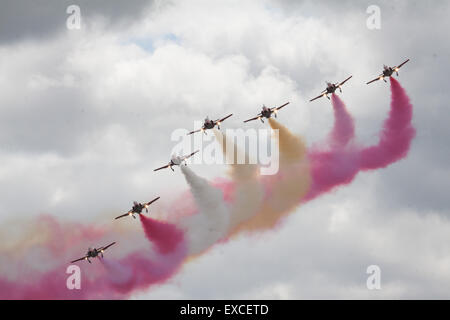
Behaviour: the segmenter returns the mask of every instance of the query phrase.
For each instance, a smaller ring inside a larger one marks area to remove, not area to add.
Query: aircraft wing
[[[202,131],[202,129],[197,129],[199,130],[195,130],[188,133],[187,135],[190,135],[194,133]]]
[[[274,110],[278,110],[284,107],[290,103],[291,102],[288,102],[278,107],[271,109]]]
[[[171,165],[167,164],[169,165],[166,165],[162,167],[155,169],[154,170],[154,171],[158,171],[169,167]]]
[[[117,242],[113,242],[109,244],[108,245],[103,247],[97,248],[98,251],[105,250],[107,249],[116,243]]]
[[[115,218],[115,219],[119,219],[124,217],[129,216],[129,215],[131,211],[130,211],[126,213]]]
[[[260,115],[256,116],[256,117],[243,121],[245,123],[251,121],[256,120],[260,118]]]
[[[160,199],[159,195],[158,197],[152,200],[145,205],[149,206],[150,205],[159,199]]]
[[[234,114],[229,114],[229,115],[219,120],[218,121],[218,122],[222,122],[232,116]]]
[[[198,152],[200,151],[198,150],[195,151],[188,155],[183,157],[182,159],[184,160],[191,157]]]
[[[384,75],[381,75],[376,78],[366,83],[367,84],[369,84],[382,79],[380,78]]]
[[[373,82],[383,79],[383,74],[380,74],[378,77],[372,80],[371,80],[365,84],[371,84]]]
[[[340,86],[342,85],[350,79],[352,78],[352,75],[337,85]]]
[[[322,94],[310,100],[310,102],[311,102],[322,97],[323,97],[323,92]]]
[[[408,62],[409,62],[410,59],[408,59],[395,68],[393,69],[398,69],[402,67],[402,66]]]
[[[84,260],[87,258],[86,256],[72,261],[69,263],[73,263]]]

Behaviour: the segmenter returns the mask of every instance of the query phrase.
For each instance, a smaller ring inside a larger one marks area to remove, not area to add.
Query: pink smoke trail
[[[352,181],[358,172],[359,168],[358,153],[351,150],[345,150],[341,151],[337,150],[329,150],[325,151],[313,151],[308,154],[310,161],[312,181],[311,188],[303,201],[311,200],[322,194],[330,191],[337,186],[348,184]]]
[[[337,95],[333,94],[331,99],[334,112],[335,122],[332,130],[329,137],[330,146],[333,148],[340,148],[345,146],[354,138],[355,132],[354,121],[352,117],[347,110],[345,105],[343,101]]]
[[[176,273],[182,264],[186,255],[186,251],[181,248],[175,252],[161,258],[156,259],[147,255],[146,253],[134,252],[125,257],[120,260],[111,260],[107,257],[101,261],[106,271],[104,279],[96,279],[95,286],[99,280],[100,282],[105,281],[107,285],[107,290],[101,293],[103,299],[105,294],[112,294],[118,298],[127,298],[130,294],[142,290],[147,289],[152,285],[164,283]]]
[[[74,258],[79,255],[79,244],[74,235],[82,234],[90,239],[100,242],[100,238],[110,238],[114,236],[110,230],[99,231],[90,227],[86,227],[78,224],[76,231],[71,224],[61,224],[47,216],[46,220],[50,220],[51,229],[49,231],[48,242],[39,245],[49,251],[47,258],[51,263],[51,267],[45,271],[33,270],[24,265],[19,267],[19,277],[9,276],[3,273],[0,277],[0,299],[122,299],[127,297],[138,290],[145,289],[152,285],[164,282],[177,272],[186,256],[186,247],[183,233],[174,225],[144,217],[141,220],[148,239],[155,245],[156,252],[149,249],[131,251],[118,259],[111,259],[110,252],[105,252],[105,259],[92,259],[92,264],[88,264],[83,261],[78,264],[81,268],[81,290],[69,290],[66,285],[68,274],[66,274],[68,255]],[[60,240],[67,251],[63,253],[60,247],[53,248],[54,236],[61,236]],[[65,247],[68,239],[73,241],[71,247]],[[113,245],[108,251],[115,250]],[[40,249],[32,247],[31,251]]]
[[[415,130],[412,126],[412,106],[405,91],[395,79],[391,77],[391,109],[380,134],[380,140],[377,145],[364,148],[347,144],[351,139],[351,134],[354,130],[353,119],[349,116],[345,116],[345,106],[339,98],[333,95],[333,105],[335,109],[336,123],[325,145],[333,147],[331,149],[323,148],[316,148],[310,151],[308,155],[311,165],[311,174],[313,178],[311,189],[303,201],[310,200],[341,185],[349,184],[360,170],[366,170],[382,168],[405,157],[410,149],[411,142],[415,135]],[[337,112],[338,108],[344,113]]]
[[[155,244],[158,252],[162,254],[166,254],[175,251],[179,245],[183,242],[184,236],[181,230],[180,230],[174,225],[166,222],[154,220],[143,215],[140,215],[140,220],[144,229],[145,234],[149,241]]]
[[[73,247],[83,239],[96,240],[113,237],[113,232],[102,229],[91,229],[81,226],[61,225],[49,218],[50,232],[48,237],[37,237],[39,246],[44,247],[50,252],[51,267],[46,271],[19,269],[19,279],[6,275],[0,276],[0,299],[92,299],[103,298],[116,299],[125,298],[137,290],[146,289],[152,285],[164,282],[177,272],[187,256],[187,247],[183,233],[174,224],[156,221],[141,215],[141,221],[146,237],[154,246],[155,250],[134,250],[118,259],[111,259],[109,255],[99,263],[95,260],[92,265],[82,265],[83,271],[82,290],[68,290],[66,286],[67,275],[65,271],[67,266],[65,254],[74,254]],[[345,106],[339,98],[334,95],[332,101],[335,114],[335,124],[323,148],[315,148],[308,153],[312,180],[311,188],[303,201],[310,200],[340,185],[350,183],[359,171],[382,168],[406,156],[416,132],[411,124],[412,116],[412,106],[405,91],[396,80],[391,78],[391,110],[382,130],[379,143],[373,147],[362,148],[350,143],[354,135],[353,120],[346,110]],[[224,180],[216,185],[224,190],[224,199],[232,204],[234,183]],[[271,190],[272,179],[263,179],[264,190]],[[194,215],[197,208],[191,208],[189,214]],[[272,192],[266,192],[265,197],[273,197]],[[279,172],[282,176],[290,172]],[[187,208],[194,204],[191,201]]]
[[[332,95],[332,102],[335,118],[333,127],[326,141],[308,152],[308,157],[310,164],[310,173],[312,177],[312,183],[306,196],[299,199],[303,202],[311,200],[324,193],[332,191],[336,187],[351,183],[359,171],[383,167],[400,159],[407,154],[414,135],[414,130],[411,125],[412,115],[412,106],[404,90],[395,79],[391,79],[391,93],[392,97],[391,110],[380,135],[380,144],[367,148],[360,147],[353,143],[355,132],[354,120],[348,112],[344,103],[337,95]],[[274,198],[270,188],[278,178],[282,176],[287,172],[280,172],[275,176],[266,178],[260,181],[266,191],[264,198]],[[220,184],[224,194],[232,194],[236,186],[233,182]],[[233,206],[234,198],[227,198],[228,202]],[[264,206],[261,211],[265,210]]]
[[[339,185],[350,183],[356,175],[358,166],[357,155],[354,149],[348,145],[354,138],[355,134],[354,127],[354,120],[347,110],[345,104],[337,95],[333,94],[331,100],[334,112],[335,119],[333,127],[326,141],[318,146],[313,148],[308,152],[312,181],[311,187],[307,195],[302,201],[307,201],[312,199],[323,193],[327,192]]]
[[[398,161],[405,157],[408,153],[412,139],[415,137],[415,130],[411,124],[413,113],[413,107],[407,94],[398,81],[391,77],[390,79],[392,95],[391,100],[391,108],[389,117],[383,125],[383,129],[380,135],[380,140],[378,144],[374,146],[366,148],[360,151],[361,170],[365,170],[383,168],[394,162]]]

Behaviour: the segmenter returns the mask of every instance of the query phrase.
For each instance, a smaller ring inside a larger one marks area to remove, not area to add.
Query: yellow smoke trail
[[[304,161],[306,156],[306,146],[304,141],[299,137],[291,133],[290,130],[272,118],[269,118],[269,124],[273,130],[278,130],[279,134],[280,160],[280,169],[282,165],[286,166]]]
[[[22,255],[30,248],[46,244],[50,241],[48,226],[39,222],[31,224],[29,220],[15,218],[7,221],[6,224],[2,225],[0,231],[0,243],[2,244],[0,247],[0,255],[9,257]]]
[[[230,209],[230,230],[234,229],[240,224],[249,219],[257,212],[258,212],[263,202],[264,190],[260,181],[259,170],[259,166],[256,164],[250,164],[248,153],[244,153],[237,147],[235,143],[224,134],[217,130],[213,130],[217,140],[220,144],[225,155],[228,163],[230,163],[230,169],[228,173],[232,180],[235,184],[232,197],[234,201],[233,205]],[[238,159],[243,159],[245,160],[243,164],[238,164]],[[234,150],[227,150],[227,147],[230,147]]]
[[[298,205],[301,198],[306,195],[309,189],[311,181],[306,153],[306,146],[303,140],[293,134],[285,127],[273,119],[269,119],[271,129],[278,130],[279,138],[280,157],[279,162],[279,172],[274,176],[259,177],[259,179],[250,180],[253,186],[258,180],[259,188],[248,187],[248,180],[240,178],[241,176],[248,177],[256,169],[243,165],[232,165],[230,175],[236,184],[236,192],[243,192],[242,201],[235,202],[234,205],[236,212],[241,212],[239,206],[243,205],[250,206],[245,201],[251,202],[256,200],[256,205],[260,208],[249,217],[248,215],[230,230],[230,235],[234,236],[242,232],[251,232],[267,230],[276,226],[282,219],[293,211]],[[270,194],[262,199],[262,204],[257,198],[253,191],[256,189],[261,196],[264,184],[270,188]]]
[[[111,220],[116,213],[101,216],[105,222],[100,225],[93,223],[92,226],[80,225],[66,221],[62,221],[53,217],[44,215],[31,218],[20,218],[16,217],[8,220],[0,227],[0,256],[13,260],[19,259],[37,248],[42,248],[47,247],[56,252],[54,253],[65,251],[69,248],[76,252],[87,249],[87,246],[101,245],[101,242],[98,243],[93,239],[107,237],[111,234],[116,239],[126,239],[130,238],[130,234],[135,234],[139,229],[139,224],[107,223],[106,221]],[[93,234],[91,238],[86,238],[82,230],[89,230],[89,234]],[[134,243],[137,237],[133,237]]]

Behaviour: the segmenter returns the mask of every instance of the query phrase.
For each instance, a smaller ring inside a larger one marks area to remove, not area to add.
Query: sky
[[[180,1],[48,1],[2,0],[0,14],[0,225],[7,226],[13,218],[32,218],[44,213],[53,215],[64,221],[95,223],[102,216],[128,208],[131,201],[161,195],[161,207],[169,205],[173,195],[189,189],[181,172],[153,173],[153,169],[168,162],[174,143],[169,137],[176,128],[194,129],[194,121],[235,113],[223,124],[228,128],[242,128],[242,120],[253,116],[263,103],[270,106],[291,102],[279,115],[279,120],[311,146],[325,137],[333,124],[333,110],[326,99],[308,103],[324,89],[325,81],[337,82],[353,74],[340,96],[355,119],[358,143],[372,145],[389,110],[389,90],[384,83],[364,84],[379,74],[384,64],[395,65],[410,57],[410,62],[402,68],[398,80],[407,91],[414,106],[413,122],[417,133],[407,157],[383,170],[360,173],[352,183],[300,206],[274,230],[254,235],[243,235],[225,244],[217,245],[206,254],[189,262],[168,282],[132,296],[137,299],[401,299],[450,299],[450,157],[447,91],[450,52],[449,29],[450,4],[446,1],[434,1],[432,6],[423,1],[231,1],[206,0]],[[190,168],[207,179],[225,176],[226,166],[194,164]],[[77,4],[81,10],[81,29],[69,30],[66,26],[67,6]],[[366,268],[377,264],[381,270],[381,290],[368,290]],[[369,5],[380,6],[381,28],[372,30],[366,26]],[[265,127],[255,122],[256,129]]]

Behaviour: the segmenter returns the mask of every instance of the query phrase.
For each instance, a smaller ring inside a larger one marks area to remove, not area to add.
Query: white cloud
[[[431,34],[437,32],[436,38],[447,39],[447,18],[426,29],[421,21],[411,20],[411,7],[398,10],[383,6],[383,29],[379,32],[365,30],[365,6],[350,10],[305,2],[300,5],[269,1],[180,1],[146,7],[142,18],[121,21],[121,30],[93,17],[87,18],[85,27],[80,32],[61,32],[48,36],[1,44],[0,51],[1,116],[0,121],[0,223],[16,215],[31,216],[46,212],[79,221],[91,222],[127,209],[132,200],[143,201],[157,195],[162,197],[157,207],[163,216],[172,201],[171,193],[184,191],[187,186],[180,172],[152,172],[168,161],[173,144],[169,136],[175,128],[191,129],[193,122],[207,116],[221,115],[229,111],[235,114],[223,126],[238,127],[263,104],[274,105],[291,100],[291,105],[280,112],[280,120],[295,132],[305,135],[309,144],[325,137],[331,125],[332,113],[326,100],[309,105],[308,100],[321,91],[325,80],[336,81],[350,74],[355,76],[344,88],[343,96],[357,123],[357,132],[362,143],[373,142],[388,109],[389,98],[385,84],[368,87],[363,83],[379,72],[380,64],[397,62],[410,55],[412,60],[399,77],[413,99],[418,136],[407,159],[383,171],[360,174],[354,183],[302,207],[278,230],[256,237],[245,237],[215,248],[206,255],[186,265],[180,273],[166,284],[137,296],[154,298],[449,298],[449,200],[444,191],[449,174],[446,114],[446,76],[441,71],[447,65],[448,41],[433,44]],[[365,288],[365,268],[370,264],[379,264],[383,272],[382,291],[372,293]],[[227,168],[200,165],[190,167],[208,178],[222,176]],[[428,8],[420,19],[431,20],[436,12]],[[439,7],[439,17],[449,11],[449,5]]]

